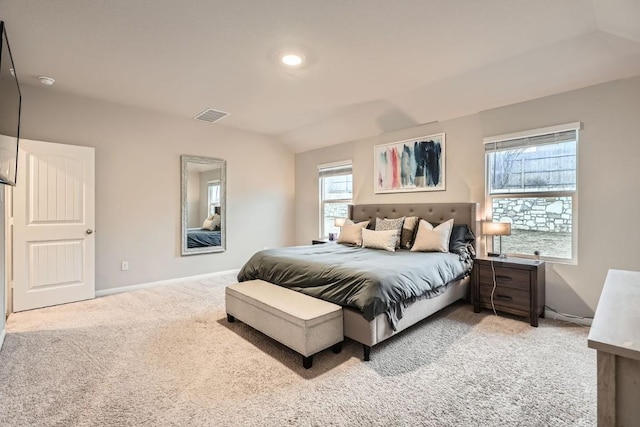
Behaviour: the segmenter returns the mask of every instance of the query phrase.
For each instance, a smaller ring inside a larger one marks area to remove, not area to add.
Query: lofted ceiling
[[[38,85],[37,75],[53,76],[57,83],[47,89],[191,118],[209,107],[231,114],[215,124],[197,123],[201,126],[225,126],[273,136],[297,152],[371,136],[424,123],[433,122],[621,78],[640,75],[640,0],[352,0],[336,1],[302,0],[134,0],[75,0],[55,1],[29,0],[0,0],[0,18],[6,22],[18,74],[22,85]],[[308,60],[300,70],[286,69],[277,62],[278,53],[291,48],[301,50]]]

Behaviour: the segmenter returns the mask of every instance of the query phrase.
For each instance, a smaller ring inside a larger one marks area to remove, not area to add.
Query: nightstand
[[[544,318],[545,294],[545,265],[544,261],[517,258],[479,257],[474,261],[472,293],[471,291],[474,312],[479,313],[482,307],[492,309],[491,296],[493,289],[493,304],[496,310],[516,315],[525,316],[529,318],[531,326],[538,327],[538,317]],[[494,291],[494,270],[496,287]]]

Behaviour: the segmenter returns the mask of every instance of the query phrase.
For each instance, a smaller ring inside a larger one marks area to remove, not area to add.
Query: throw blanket
[[[434,297],[444,292],[448,283],[468,275],[472,267],[472,260],[467,254],[410,252],[405,250],[390,252],[331,243],[264,250],[256,253],[242,268],[238,276],[239,281],[260,279],[344,306],[357,308],[368,322],[385,312],[394,331],[397,323],[403,316],[404,308],[417,299]]]

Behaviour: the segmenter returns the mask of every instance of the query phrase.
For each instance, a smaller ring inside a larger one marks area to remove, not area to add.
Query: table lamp
[[[505,257],[507,256],[502,254],[502,236],[507,236],[511,235],[511,224],[504,222],[482,222],[482,234],[486,236],[499,236],[500,252],[496,254],[497,253],[488,253],[487,256],[494,256]]]
[[[335,227],[337,227],[341,229],[344,225],[346,220],[346,218],[341,217],[338,217],[334,218],[334,223]],[[337,234],[335,233],[329,233],[329,241],[333,241],[337,239]]]

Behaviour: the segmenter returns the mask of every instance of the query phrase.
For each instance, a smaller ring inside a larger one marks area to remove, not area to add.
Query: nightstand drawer
[[[498,286],[520,289],[528,292],[530,287],[530,274],[528,270],[524,270],[495,266],[495,279]],[[493,286],[493,273],[490,265],[479,265],[479,279],[480,285],[489,285]]]
[[[496,286],[494,293],[493,301],[495,306],[507,307],[527,311],[530,309],[530,291],[502,286]],[[480,292],[479,299],[481,303],[491,304],[491,296],[493,285],[489,285],[481,284],[479,290]]]

